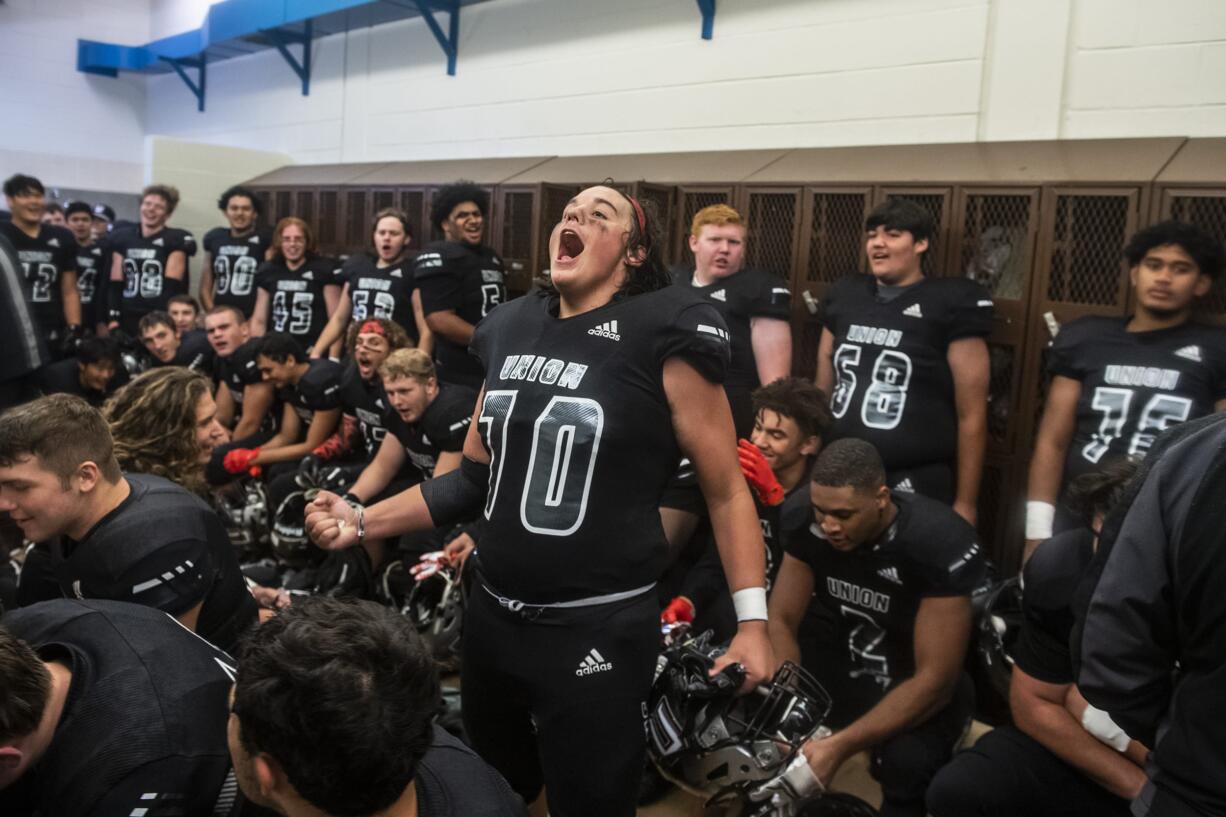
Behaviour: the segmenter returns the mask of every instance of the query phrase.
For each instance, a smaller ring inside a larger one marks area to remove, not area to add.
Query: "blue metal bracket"
[[[716,7],[716,0],[696,0],[698,6],[702,17],[702,39],[710,41],[713,37],[713,29]]]
[[[268,29],[263,32],[278,50],[291,68],[301,81],[303,96],[309,96],[310,91],[312,43],[313,35],[313,20],[309,18],[304,21],[304,27],[301,33],[294,32],[283,29]],[[287,47],[292,44],[299,44],[302,48],[302,57],[301,61],[295,58]]]
[[[199,112],[203,112],[205,108],[207,65],[206,55],[202,52],[197,58],[176,58],[162,57],[176,72],[196,98]],[[194,82],[187,72],[188,68],[197,69],[198,73],[198,82]]]
[[[413,0],[416,6],[447,57],[448,61],[447,75],[455,76],[456,66],[458,47],[458,36],[460,5],[460,0]],[[444,33],[433,13],[434,9],[449,12],[449,21],[448,34]]]

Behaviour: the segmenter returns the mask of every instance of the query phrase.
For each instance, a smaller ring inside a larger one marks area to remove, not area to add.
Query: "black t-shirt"
[[[32,238],[11,222],[0,222],[0,228],[13,244],[25,275],[25,296],[32,315],[45,334],[59,334],[65,325],[60,278],[65,273],[77,270],[77,243],[71,232],[64,228],[43,223],[37,236]]]
[[[1040,544],[1024,567],[1022,584],[1023,592],[1023,623],[1011,655],[1017,666],[1030,676],[1049,684],[1066,684],[1075,682],[1070,646],[1070,640],[1074,622],[1074,599],[1093,558],[1093,533],[1085,527],[1063,532]]]
[[[694,269],[682,268],[673,272],[676,286],[691,288],[720,312],[729,328],[731,345],[731,361],[724,387],[731,389],[752,390],[760,385],[751,340],[751,320],[756,317],[788,321],[790,317],[791,297],[786,281],[776,275],[757,269],[745,269],[726,277],[717,279],[707,286],[694,286]]]
[[[151,311],[160,310],[165,311],[170,297],[187,291],[189,285],[186,269],[182,282],[166,278],[165,271],[169,259],[174,252],[182,251],[188,259],[197,251],[195,240],[191,232],[167,226],[152,236],[143,236],[140,226],[112,232],[111,251],[122,259],[124,285],[121,304],[108,304],[111,309],[119,307],[125,327],[134,327],[139,318]]]
[[[417,256],[414,269],[421,295],[424,314],[452,310],[463,320],[475,326],[498,305],[506,301],[506,289],[503,263],[496,253],[488,246],[449,241],[438,241],[430,244]],[[470,355],[466,348],[435,334],[435,357],[439,380],[476,387],[480,386],[483,376],[480,361]]]
[[[467,746],[435,725],[430,747],[419,763],[415,776],[418,811],[424,817],[523,817],[526,813],[521,801],[511,790],[506,781]]]
[[[95,242],[87,245],[76,245],[76,255],[77,285],[81,303],[83,326],[92,330],[98,324],[107,321],[106,303],[106,283],[109,279],[111,256],[109,248],[103,244]]]
[[[121,366],[117,366],[115,374],[108,383],[105,391],[99,392],[88,390],[81,384],[79,361],[75,358],[69,358],[42,368],[38,373],[39,389],[46,395],[63,393],[79,396],[95,407],[100,407],[120,387],[128,382],[129,378],[127,371]]]
[[[1049,372],[1079,381],[1082,387],[1076,410],[1076,428],[1066,457],[1065,480],[1100,469],[1112,460],[1144,456],[1159,432],[1174,425],[1212,413],[1215,401],[1226,396],[1226,329],[1191,323],[1168,329],[1146,332],[1127,332],[1128,317],[1086,316],[1062,326],[1050,349]]]
[[[245,585],[234,550],[222,522],[203,500],[164,478],[150,475],[126,474],[131,494],[117,507],[100,520],[77,544],[65,538],[55,571],[63,593],[68,598],[117,600],[146,605],[178,617],[202,602],[195,631],[223,649],[232,650],[240,633],[256,621],[257,605]]]
[[[477,391],[463,386],[441,383],[437,394],[418,422],[410,424],[404,422],[396,411],[389,406],[382,417],[387,427],[404,447],[408,460],[420,473],[422,479],[432,478],[439,453],[462,451],[477,397]]]
[[[985,567],[974,529],[948,506],[920,495],[894,494],[899,513],[881,541],[846,552],[837,551],[821,535],[816,521],[789,536],[785,550],[808,565],[814,575],[813,620],[817,629],[817,650],[807,667],[833,698],[832,726],[842,727],[864,714],[895,685],[914,674],[914,626],[919,604],[926,597],[970,596],[985,576]]]
[[[329,258],[314,256],[305,261],[297,270],[290,270],[281,260],[265,262],[257,271],[256,286],[269,294],[268,326],[270,331],[288,333],[299,339],[305,348],[313,347],[328,322],[327,306],[324,291],[327,286],[341,286],[344,282],[340,277],[337,262]]]
[[[29,814],[98,817],[118,815],[194,815],[229,814],[236,796],[226,738],[228,700],[235,664],[227,654],[188,631],[166,614],[144,607],[112,601],[66,599],[49,601],[8,613],[2,625],[34,647],[44,661],[63,663],[73,674],[61,718],[46,753],[16,784],[0,792],[0,813],[13,817]]]
[[[348,293],[352,307],[351,320],[357,323],[372,317],[392,320],[403,328],[416,345],[419,338],[412,305],[412,293],[417,286],[414,275],[414,265],[410,258],[402,258],[390,266],[380,267],[371,256],[363,253],[352,256],[346,260],[339,273],[341,282],[348,284]]]
[[[950,343],[967,337],[986,337],[992,330],[994,309],[990,294],[979,284],[964,278],[925,278],[889,301],[878,298],[876,279],[868,275],[853,275],[839,280],[831,289],[823,306],[824,327],[832,333],[835,385],[830,402],[835,421],[835,436],[865,439],[878,449],[888,470],[953,461],[957,451],[957,415],[952,374],[946,358]]]
[[[711,382],[722,382],[729,356],[728,332],[719,313],[691,292],[669,287],[652,293],[617,298],[604,306],[567,319],[557,318],[557,296],[540,295],[514,300],[490,313],[477,327],[472,346],[486,371],[485,394],[479,417],[483,441],[491,456],[491,483],[484,513],[489,522],[480,547],[483,572],[495,587],[514,598],[537,603],[566,601],[635,589],[655,582],[665,569],[666,549],[658,503],[681,458],[662,381],[665,360],[680,356]]]
[[[215,305],[232,305],[242,310],[244,315],[250,318],[256,297],[256,278],[257,270],[264,260],[272,239],[271,229],[259,228],[241,237],[234,237],[229,227],[217,227],[205,234],[202,244],[204,249],[212,257],[213,277],[213,297]]]
[[[311,423],[315,412],[341,408],[341,386],[344,372],[342,365],[328,359],[314,359],[309,362],[309,368],[297,384],[277,391],[281,401],[289,402],[305,426]]]

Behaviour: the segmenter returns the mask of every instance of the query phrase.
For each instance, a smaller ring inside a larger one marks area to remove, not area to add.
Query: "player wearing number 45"
[[[251,336],[260,338],[267,332],[289,333],[307,349],[314,346],[338,306],[344,281],[340,276],[339,261],[317,255],[314,233],[306,222],[296,217],[280,219],[274,230],[267,260],[256,273],[256,299],[250,321]],[[341,347],[337,342],[329,350],[329,357],[340,357]]]
[[[497,768],[527,802],[536,799],[543,785],[554,817],[633,816],[645,752],[641,712],[653,679],[659,643],[659,609],[653,585],[665,566],[666,548],[658,510],[659,499],[683,453],[693,460],[704,493],[739,620],[737,632],[719,667],[736,660],[746,667],[751,685],[762,680],[773,663],[766,633],[764,547],[751,496],[738,464],[731,412],[720,384],[729,361],[728,333],[719,313],[690,290],[670,286],[657,228],[639,203],[608,186],[584,189],[568,203],[549,240],[552,286],[494,309],[476,328],[472,346],[487,372],[458,468],[363,511],[326,492],[308,507],[308,526],[314,540],[326,549],[457,522],[484,511],[487,531],[465,567],[476,572],[466,611],[461,675],[466,730],[479,754]]]
[[[1197,227],[1169,220],[1135,233],[1123,253],[1129,265],[1135,312],[1129,316],[1086,316],[1061,327],[1050,349],[1048,369],[1052,377],[1030,467],[1026,521],[1026,558],[1042,540],[1074,524],[1055,507],[1063,486],[1076,477],[1124,457],[1143,458],[1158,434],[1167,427],[1226,408],[1226,330],[1191,321],[1197,299],[1209,293],[1224,264],[1222,244]]]
[[[986,289],[966,278],[927,278],[921,267],[934,235],[934,223],[925,209],[906,199],[894,199],[877,206],[866,219],[866,253],[872,275],[848,275],[833,286],[823,304],[823,328],[817,358],[817,386],[830,394],[835,436],[869,440],[881,454],[892,491],[917,493],[951,504],[960,515],[974,525],[986,434],[989,358],[985,340],[993,325],[993,303]]]
[[[257,226],[263,207],[252,191],[239,186],[228,188],[220,197],[216,205],[226,217],[228,226],[214,228],[204,235],[202,244],[206,254],[201,276],[200,297],[206,311],[218,305],[232,305],[241,309],[247,318],[251,319],[256,299],[256,272],[270,246],[271,236],[268,228]]]

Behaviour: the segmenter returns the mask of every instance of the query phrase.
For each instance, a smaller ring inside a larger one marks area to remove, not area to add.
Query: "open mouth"
[[[580,237],[574,230],[564,229],[559,236],[558,261],[567,262],[572,260],[584,252],[584,243]]]
[[[875,252],[870,254],[870,259],[873,261],[883,261],[889,259],[889,253],[885,252]]]

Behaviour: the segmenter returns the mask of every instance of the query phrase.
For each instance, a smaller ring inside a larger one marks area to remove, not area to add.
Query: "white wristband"
[[[1026,505],[1025,528],[1025,538],[1029,540],[1044,540],[1052,537],[1054,520],[1056,509],[1052,503],[1038,501],[1028,501]]]
[[[766,621],[768,618],[766,592],[764,587],[751,587],[734,592],[732,598],[738,622],[757,620]]]
[[[1100,741],[1121,753],[1126,751],[1131,741],[1130,737],[1115,723],[1108,713],[1089,704],[1083,713],[1081,721],[1083,728],[1090,734]]]

